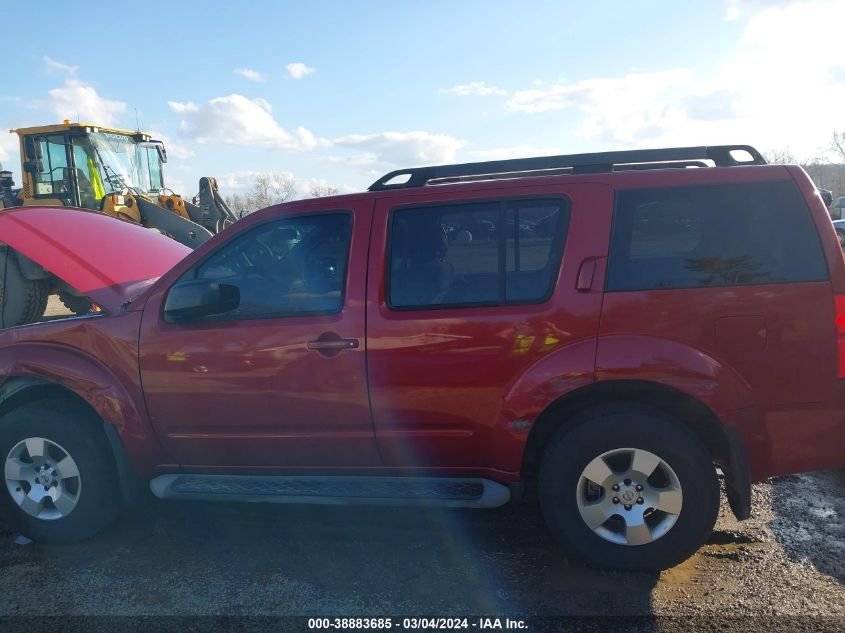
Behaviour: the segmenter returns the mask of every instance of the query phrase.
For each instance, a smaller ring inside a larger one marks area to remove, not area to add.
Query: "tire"
[[[572,556],[593,567],[629,571],[658,571],[674,566],[689,557],[708,539],[717,518],[720,500],[720,488],[712,458],[698,439],[677,421],[659,411],[644,406],[623,404],[598,407],[583,411],[555,434],[545,449],[539,476],[539,496],[543,515],[552,534]],[[651,477],[640,486],[641,473],[629,471],[634,480],[621,473],[634,466],[634,455],[638,456],[637,468],[660,460]],[[602,485],[589,482],[605,477]],[[606,471],[601,468],[602,463],[609,467]],[[612,485],[621,486],[616,493]]]
[[[46,309],[49,295],[49,284],[44,280],[28,280],[21,271],[16,254],[8,248],[0,248],[0,329],[20,325],[37,321],[42,317]]]
[[[78,296],[65,292],[59,292],[59,298],[68,310],[77,315],[83,315],[89,313],[93,305],[92,301],[85,297]]]
[[[121,493],[113,457],[104,434],[98,431],[99,419],[84,407],[68,400],[49,399],[20,406],[0,417],[0,457],[4,465],[4,476],[0,484],[0,509],[8,516],[13,527],[30,539],[48,543],[74,542],[91,537],[113,522],[121,509]],[[38,464],[49,466],[40,475]],[[46,465],[43,457],[35,457],[39,452],[46,454]]]
[[[839,241],[840,246],[844,251],[845,249],[845,231],[838,229],[836,231],[837,237]]]

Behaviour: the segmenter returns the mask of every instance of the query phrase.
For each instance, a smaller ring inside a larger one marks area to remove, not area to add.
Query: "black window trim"
[[[164,311],[167,295],[174,286],[184,280],[189,273],[196,280],[199,268],[222,249],[229,245],[234,241],[275,222],[286,220],[294,220],[300,218],[310,218],[334,215],[344,215],[350,219],[349,230],[349,240],[346,251],[346,258],[345,275],[341,292],[339,307],[334,310],[320,310],[246,316],[235,318],[227,317],[227,313],[179,322],[179,325],[188,325],[214,323],[230,323],[244,321],[289,319],[304,317],[330,316],[342,313],[346,305],[346,300],[355,223],[355,214],[352,209],[333,209],[314,212],[297,213],[293,215],[279,215],[268,218],[241,232],[221,244],[194,264],[168,288],[161,305],[160,319],[171,324],[166,318]]]
[[[661,292],[681,290],[710,290],[715,291],[733,288],[801,284],[822,283],[830,281],[830,268],[824,248],[815,221],[803,195],[793,179],[778,179],[774,180],[702,183],[691,184],[685,183],[660,186],[618,188],[614,190],[613,210],[611,220],[611,229],[608,244],[607,264],[603,292],[608,293],[645,292]],[[617,224],[616,220],[620,202],[620,193],[649,190],[661,190],[712,187],[736,187],[771,183],[792,185],[799,197],[814,233],[824,265],[824,277],[817,279],[809,279],[797,281],[782,280],[705,286],[699,285],[692,285],[661,287],[609,288],[613,263],[613,246]]]
[[[573,199],[563,191],[550,194],[535,194],[518,196],[474,198],[448,201],[434,201],[418,202],[390,207],[388,214],[386,258],[384,262],[385,278],[384,287],[385,304],[391,312],[415,312],[435,310],[487,308],[532,305],[541,305],[548,302],[554,295],[561,272],[562,264],[572,218]],[[499,223],[502,227],[506,207],[510,203],[533,200],[563,202],[561,209],[565,214],[565,221],[561,222],[553,239],[553,246],[558,246],[553,268],[557,273],[551,275],[549,286],[544,295],[536,299],[506,300],[507,267],[505,243],[507,238],[503,231],[499,231],[499,276],[500,296],[504,296],[505,300],[476,302],[448,303],[421,305],[398,306],[392,305],[390,293],[392,273],[393,235],[393,225],[397,211],[447,206],[452,207],[490,203],[496,203]]]

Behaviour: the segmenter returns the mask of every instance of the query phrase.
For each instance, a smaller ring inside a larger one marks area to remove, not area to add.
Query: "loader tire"
[[[49,284],[43,280],[28,280],[22,273],[15,253],[8,248],[0,248],[0,329],[29,323],[39,320],[46,310],[49,293]]]
[[[61,301],[68,310],[77,315],[84,315],[90,312],[93,306],[93,304],[89,298],[74,295],[64,292],[59,292],[59,297]]]

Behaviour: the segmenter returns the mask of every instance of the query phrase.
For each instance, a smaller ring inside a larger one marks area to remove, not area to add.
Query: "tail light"
[[[845,378],[845,295],[835,295],[835,301],[836,315],[835,320],[837,331],[838,365],[838,378]]]

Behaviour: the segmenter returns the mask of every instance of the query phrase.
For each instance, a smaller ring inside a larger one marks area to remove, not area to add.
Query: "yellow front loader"
[[[144,132],[133,132],[90,124],[65,121],[61,124],[15,129],[20,145],[22,184],[15,190],[11,173],[0,170],[0,208],[20,206],[65,206],[95,210],[157,230],[194,249],[237,219],[218,192],[215,179],[207,177],[201,178],[197,199],[190,201],[164,187],[163,165],[168,159],[164,145]],[[91,309],[90,301],[27,258],[4,245],[0,235],[0,328],[34,321],[43,316],[49,294],[57,293],[68,308],[79,315]]]

